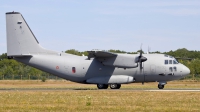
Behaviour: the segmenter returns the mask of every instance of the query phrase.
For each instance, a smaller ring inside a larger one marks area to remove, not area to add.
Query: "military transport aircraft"
[[[171,56],[163,54],[144,54],[141,52],[138,54],[121,54],[113,53],[105,51],[97,50],[88,51],[89,55],[87,56],[78,56],[61,52],[57,52],[50,50],[41,47],[38,41],[25,20],[22,15],[18,12],[7,12],[6,15],[7,44],[7,55],[9,59],[14,59],[18,61],[31,66],[55,75],[62,78],[75,82],[87,84],[97,84],[97,89],[107,89],[109,85],[111,89],[119,89],[121,86],[121,84],[125,84],[137,82],[158,82],[158,88],[163,89],[165,84],[167,84],[167,81],[176,80],[184,77],[190,73],[190,71],[187,67],[182,64],[177,62],[175,58]]]

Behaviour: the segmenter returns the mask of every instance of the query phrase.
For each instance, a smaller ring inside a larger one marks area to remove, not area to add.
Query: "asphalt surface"
[[[182,88],[178,89],[167,89],[169,88],[165,89],[148,89],[140,88],[142,89],[138,88],[129,88],[113,89],[104,89],[100,90],[96,88],[0,88],[0,92],[3,91],[1,92],[6,91],[80,91],[78,90],[84,91],[85,89],[85,91],[89,90],[100,91],[142,91],[157,92],[200,92],[200,89],[180,89]]]

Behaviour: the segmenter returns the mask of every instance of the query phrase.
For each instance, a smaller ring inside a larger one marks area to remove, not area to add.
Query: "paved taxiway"
[[[0,91],[74,91],[78,90],[76,91],[83,90],[89,90],[100,91],[104,91],[106,90],[104,89],[100,90],[93,88],[4,88],[6,89],[2,88],[1,87]],[[155,92],[200,92],[200,89],[165,89],[161,90],[157,89],[140,89],[126,88],[123,88],[119,89],[107,89],[106,91],[140,91]]]

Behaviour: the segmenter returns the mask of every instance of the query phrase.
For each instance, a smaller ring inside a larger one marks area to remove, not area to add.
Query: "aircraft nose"
[[[188,67],[184,66],[183,67],[183,75],[189,75],[190,73],[190,69]]]

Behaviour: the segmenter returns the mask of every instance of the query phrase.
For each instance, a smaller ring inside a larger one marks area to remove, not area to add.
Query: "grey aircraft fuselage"
[[[61,52],[52,51],[41,47],[38,41],[25,20],[22,15],[18,12],[7,12],[6,15],[7,44],[7,54],[8,58],[17,60],[18,61],[31,66],[55,75],[68,80],[80,83],[97,84],[98,89],[107,89],[109,84],[111,89],[119,89],[121,86],[121,84],[124,84],[136,82],[159,82],[158,87],[159,89],[163,89],[165,84],[169,81],[174,80],[180,79],[184,77],[190,73],[190,71],[187,67],[180,63],[178,63],[174,57],[163,54],[142,54],[142,52],[139,54],[120,54],[103,51],[96,50],[92,51],[88,51],[89,56],[78,56]]]
[[[94,58],[88,60],[88,57],[84,56],[77,56],[69,54],[63,53],[57,53],[57,56],[56,54],[46,55],[45,54],[33,55],[32,57],[14,58],[16,60],[26,64],[55,75],[68,80],[81,83],[86,83],[87,79],[89,79],[97,77],[105,77],[115,75],[120,75],[130,76],[134,77],[135,82],[144,82],[167,81],[176,80],[184,77],[189,74],[188,68],[183,65],[184,64],[178,63],[173,63],[174,60],[175,62],[175,58],[162,54],[142,54],[148,59],[147,61],[143,63],[143,70],[141,74],[139,67],[135,68],[120,68],[112,66],[106,66],[101,63],[101,62]],[[131,55],[132,57],[136,57],[139,55],[137,54],[117,54],[120,55]],[[165,64],[165,60],[172,61],[172,63],[170,64]],[[73,66],[75,70],[73,73]]]

